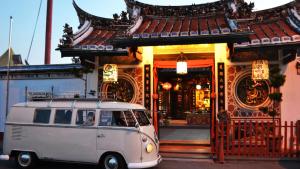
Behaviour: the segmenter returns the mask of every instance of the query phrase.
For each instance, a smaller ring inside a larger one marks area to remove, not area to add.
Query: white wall
[[[84,95],[84,81],[80,79],[38,79],[36,80],[12,80],[10,81],[9,102],[9,107],[17,103],[26,101],[25,100],[25,89],[26,85],[28,87],[28,91],[46,91],[51,92],[52,85],[54,88],[54,95],[58,95],[62,93],[69,92],[78,92],[81,94],[79,95]],[[6,115],[5,111],[6,109],[6,81],[4,80],[0,80],[0,132],[4,132],[4,126]]]
[[[300,75],[297,75],[296,65],[296,61],[293,61],[287,65],[282,67],[283,74],[287,75],[286,76],[286,81],[284,85],[281,89],[281,91],[283,95],[283,100],[281,106],[281,116],[282,122],[286,121],[291,122],[289,121],[294,121],[300,120]]]
[[[87,94],[87,98],[98,98],[98,91],[97,93],[98,89],[98,69],[95,70],[91,73],[87,74]],[[94,96],[88,94],[91,90],[97,91],[96,92]],[[86,78],[84,74],[84,77],[82,78]],[[84,89],[85,88],[81,89],[84,90]]]

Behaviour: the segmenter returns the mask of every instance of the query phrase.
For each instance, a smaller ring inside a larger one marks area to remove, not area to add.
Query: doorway
[[[178,75],[175,68],[158,68],[157,70],[158,83],[157,87],[158,99],[158,128],[160,141],[174,141],[189,142],[193,141],[202,142],[206,144],[210,144],[210,132],[212,108],[211,94],[212,90],[212,67],[194,67],[188,69],[188,74],[182,75]]]

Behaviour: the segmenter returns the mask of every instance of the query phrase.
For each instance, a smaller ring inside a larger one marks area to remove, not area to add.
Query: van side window
[[[136,118],[139,123],[140,126],[146,126],[151,124],[147,116],[145,111],[143,110],[133,110],[133,112]]]
[[[127,124],[128,122],[128,127],[135,127],[136,122],[134,117],[133,116],[132,112],[130,111],[124,111],[124,113],[126,118]]]
[[[70,124],[71,122],[72,114],[72,110],[61,109],[57,109],[55,114],[55,118],[54,123],[59,124]]]
[[[78,110],[77,113],[76,121],[76,125],[91,126],[93,126],[95,122],[95,110]]]
[[[34,117],[33,122],[36,123],[45,123],[45,124],[49,123],[51,110],[49,109],[36,109],[34,115]]]
[[[100,120],[99,122],[99,126],[111,126],[128,127],[134,127],[135,123],[134,117],[133,117],[131,112],[129,111],[101,111]]]

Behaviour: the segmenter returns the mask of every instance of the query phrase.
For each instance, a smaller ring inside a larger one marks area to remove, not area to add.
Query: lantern
[[[172,87],[172,85],[168,82],[166,82],[162,84],[162,88],[166,90],[170,90]]]
[[[255,80],[265,80],[269,79],[269,65],[267,60],[255,60],[254,62],[253,60],[252,67],[252,79]]]
[[[117,82],[118,80],[118,69],[116,64],[105,64],[103,68],[103,82]]]
[[[199,90],[201,90],[202,87],[199,83],[197,86],[196,84],[196,89]]]
[[[184,56],[182,52],[181,53],[177,60],[176,70],[177,74],[183,74],[181,75],[186,74],[187,74],[187,60]]]

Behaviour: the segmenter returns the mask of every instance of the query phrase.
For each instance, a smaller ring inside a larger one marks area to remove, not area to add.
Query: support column
[[[47,0],[47,12],[46,25],[46,29],[45,46],[45,53],[44,64],[50,64],[51,60],[50,61],[51,53],[51,43],[52,27],[52,18],[53,4],[53,0]]]

